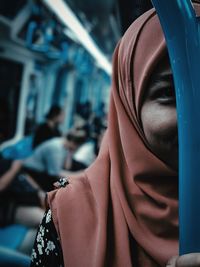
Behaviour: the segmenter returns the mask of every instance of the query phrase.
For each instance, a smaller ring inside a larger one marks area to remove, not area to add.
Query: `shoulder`
[[[53,138],[47,141],[48,142],[52,145],[59,146],[63,146],[63,142],[64,138],[62,137],[53,137]]]
[[[68,180],[68,184],[63,187],[60,188],[55,190],[48,193],[48,202],[52,212],[55,225],[57,224],[57,221],[59,216],[63,217],[64,214],[70,214],[70,217],[76,216],[76,214],[81,214],[84,209],[89,209],[89,207],[95,203],[94,198],[93,192],[90,184],[87,178],[83,172],[81,175],[70,177]]]
[[[87,232],[87,229],[90,228],[95,229],[95,223],[98,219],[98,206],[94,195],[89,182],[86,177],[78,177],[69,183],[66,187],[58,189],[48,194],[48,200],[49,204],[52,214],[53,221],[56,229],[64,245],[65,242],[67,248],[71,242],[74,242],[74,238],[72,237],[72,233],[78,233],[83,230]],[[78,242],[79,238],[80,237],[76,236]]]
[[[44,142],[38,146],[38,150],[40,148],[41,150],[52,149],[60,149],[62,146],[62,138],[60,137],[55,137],[51,139]]]
[[[48,128],[49,128],[47,123],[46,122],[42,122],[44,123],[39,124],[36,130],[36,133]]]
[[[57,185],[57,189],[48,193],[48,198],[50,203],[55,202],[61,201],[62,203],[62,200],[72,198],[75,196],[82,194],[86,194],[89,192],[91,192],[91,187],[87,177],[84,172],[83,173],[76,175],[70,176],[70,178],[64,178],[60,179]]]

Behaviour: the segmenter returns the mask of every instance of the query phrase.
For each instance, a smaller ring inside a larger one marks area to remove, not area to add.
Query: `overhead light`
[[[105,71],[109,75],[111,75],[112,69],[111,63],[108,60],[103,53],[102,53],[93,40],[72,11],[67,4],[62,0],[43,0],[44,3],[55,13],[65,26],[72,30],[71,31],[75,33],[76,36],[79,41],[85,48],[95,59],[97,63],[97,65]]]
[[[79,41],[74,33],[75,32],[73,32],[68,28],[66,27],[63,31],[64,34],[72,40],[77,43],[80,43],[80,41]]]

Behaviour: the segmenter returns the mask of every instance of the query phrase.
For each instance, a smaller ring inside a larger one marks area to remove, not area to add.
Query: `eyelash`
[[[175,98],[175,93],[174,88],[170,87],[165,87],[161,88],[157,90],[152,94],[152,98],[156,100],[158,100],[163,103],[175,103],[176,99]]]

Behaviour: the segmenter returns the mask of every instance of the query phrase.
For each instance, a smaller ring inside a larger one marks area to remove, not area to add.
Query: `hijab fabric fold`
[[[103,140],[98,158],[83,174],[68,178],[70,183],[66,187],[49,193],[49,201],[53,216],[53,219],[61,241],[65,266],[70,267],[138,267],[165,266],[166,262],[173,256],[178,254],[178,181],[177,174],[151,152],[141,126],[140,116],[143,94],[147,88],[149,79],[156,66],[167,53],[164,38],[159,21],[153,8],[140,17],[132,24],[118,44],[113,57],[113,69],[112,86],[108,122],[108,127]]]

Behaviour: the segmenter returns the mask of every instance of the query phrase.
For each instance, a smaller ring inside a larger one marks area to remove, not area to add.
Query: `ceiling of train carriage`
[[[120,30],[120,25],[117,13],[117,6],[115,0],[95,0],[97,1],[89,0],[84,1],[80,0],[65,0],[78,15],[94,40],[98,45],[103,52],[108,55],[112,54],[115,45],[121,35]]]
[[[70,0],[19,0],[15,1],[11,0],[4,0],[0,2],[0,19],[2,15],[11,21],[13,20],[15,25],[11,24],[10,31],[15,30],[16,39],[24,40],[28,46],[40,52],[44,52],[46,48],[45,45],[41,45],[42,39],[53,47],[52,49],[55,54],[51,53],[51,56],[56,58],[56,50],[67,36],[69,44],[80,43],[80,36],[78,41],[71,31],[62,31],[67,28],[59,17],[59,9],[57,14],[54,9],[59,1],[61,2],[69,7],[78,19],[84,28],[105,57],[110,61],[113,51],[118,40],[134,19],[152,7],[151,0]],[[21,11],[21,18],[15,19]],[[16,27],[16,20],[22,26]],[[1,29],[4,21],[0,20]],[[54,3],[54,7],[49,5],[50,2]],[[41,27],[40,31],[34,28]],[[51,34],[49,35],[49,30],[51,30]],[[23,16],[26,14],[30,14],[27,16]]]
[[[107,56],[111,56],[113,52],[115,46],[117,42],[124,32],[135,19],[144,12],[152,7],[151,0],[94,0],[64,0],[74,11],[78,15],[80,19],[91,35],[94,40]]]

